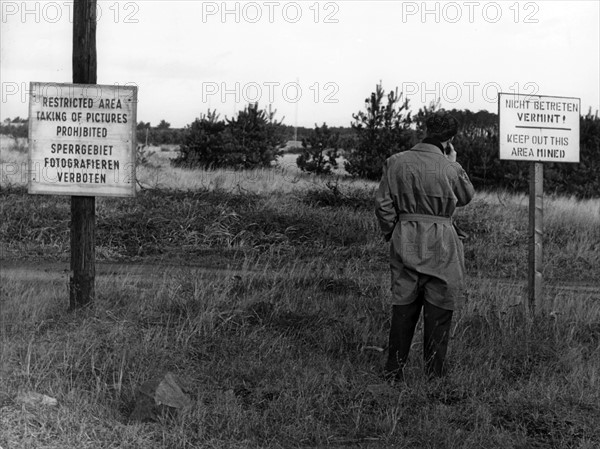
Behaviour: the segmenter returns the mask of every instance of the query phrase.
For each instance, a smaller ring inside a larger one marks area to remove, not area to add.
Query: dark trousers
[[[441,376],[445,374],[445,361],[449,339],[452,315],[452,311],[439,308],[425,301],[421,293],[413,303],[406,305],[393,305],[391,327],[389,337],[389,351],[388,358],[385,368],[386,375],[395,377],[399,379],[403,377],[403,370],[408,358],[415,329],[422,309],[424,320],[424,341],[423,352],[427,374]]]

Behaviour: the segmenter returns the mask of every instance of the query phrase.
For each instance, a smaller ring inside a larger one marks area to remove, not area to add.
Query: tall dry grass
[[[382,385],[379,375],[384,355],[371,348],[386,347],[389,296],[384,275],[365,274],[360,264],[347,262],[333,265],[321,261],[271,260],[264,256],[246,260],[241,270],[204,271],[196,269],[157,267],[133,274],[125,266],[98,278],[95,308],[65,315],[67,287],[64,277],[53,276],[36,281],[3,279],[2,362],[4,381],[2,388],[1,444],[6,447],[235,447],[344,446],[360,444],[381,447],[416,445],[420,447],[594,447],[600,440],[596,419],[600,416],[600,354],[600,303],[575,292],[548,307],[543,305],[534,321],[525,320],[519,305],[520,286],[470,279],[467,304],[455,318],[449,358],[453,364],[449,377],[442,382],[424,378],[421,356],[422,329],[419,325],[407,371],[407,385],[395,388]],[[150,424],[128,423],[127,416],[132,409],[138,384],[167,369],[181,376],[194,404],[191,411]],[[16,392],[34,390],[59,399],[58,408],[17,405]]]
[[[348,182],[344,179],[312,177],[296,172],[290,180],[282,170],[243,172],[174,170],[159,151],[153,164],[139,170],[140,190],[136,199],[101,198],[96,202],[99,266],[94,307],[68,313],[68,238],[69,198],[27,195],[19,185],[3,186],[0,207],[0,242],[4,264],[0,272],[0,446],[7,448],[167,448],[328,447],[561,447],[594,448],[600,445],[600,298],[598,249],[600,244],[598,202],[547,197],[545,274],[548,284],[533,320],[524,316],[527,228],[526,196],[481,193],[459,213],[458,221],[472,236],[465,244],[468,271],[466,301],[454,318],[450,348],[451,373],[442,381],[423,377],[422,324],[418,326],[407,370],[407,384],[393,387],[383,383],[380,375],[387,341],[390,300],[386,243],[380,238],[372,208],[373,183]],[[182,378],[194,405],[188,412],[162,417],[155,423],[129,422],[137,387],[156,374],[172,370]],[[17,396],[32,390],[58,399],[58,407],[22,405]]]

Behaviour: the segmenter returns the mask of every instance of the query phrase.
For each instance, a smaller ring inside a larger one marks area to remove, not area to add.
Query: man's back
[[[397,154],[388,159],[387,170],[389,188],[392,195],[397,195],[394,202],[398,209],[398,213],[415,213],[449,217],[453,214],[456,207],[465,205],[470,201],[474,193],[473,188],[464,171],[460,165],[449,161],[435,145],[419,143],[409,151]]]
[[[437,146],[421,142],[408,151],[394,155],[386,161],[382,178],[376,198],[376,214],[386,239],[391,240],[392,264],[399,264],[392,270],[397,272],[397,279],[401,279],[408,273],[417,273],[438,279],[445,286],[444,291],[434,295],[430,301],[441,307],[453,308],[455,300],[461,288],[464,274],[464,263],[462,245],[455,230],[452,225],[451,218],[457,206],[462,206],[470,202],[474,194],[474,189],[467,175],[458,163],[449,161]],[[398,285],[394,292],[400,304],[412,301],[413,292],[402,288]]]

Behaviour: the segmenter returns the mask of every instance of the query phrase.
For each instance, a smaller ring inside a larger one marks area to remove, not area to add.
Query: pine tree
[[[346,157],[345,170],[353,176],[375,180],[380,178],[385,160],[393,154],[410,148],[412,143],[411,118],[408,109],[408,100],[401,101],[403,95],[398,93],[398,89],[389,92],[387,96],[387,104],[383,105],[383,99],[385,94],[381,84],[377,84],[376,89],[365,101],[366,112],[360,111],[352,116],[354,121],[351,125],[357,136],[356,147],[349,151]]]
[[[223,159],[226,143],[226,133],[225,135],[226,124],[223,120],[219,120],[219,116],[213,111],[208,110],[206,115],[203,114],[192,123],[185,128],[183,132],[183,141],[180,147],[180,155],[171,161],[173,165],[191,168],[193,167],[214,168],[223,167],[226,161]]]
[[[302,139],[302,153],[297,159],[297,165],[303,171],[319,174],[330,174],[333,168],[337,168],[337,161],[340,138],[339,132],[334,132],[325,123],[319,128],[315,123],[315,128],[307,138]]]
[[[258,103],[247,105],[243,111],[239,111],[236,118],[227,120],[227,124],[229,139],[225,149],[227,156],[227,165],[239,168],[248,168],[269,167],[274,160],[283,154],[282,146],[284,142],[282,124],[274,119],[276,111],[258,110]]]

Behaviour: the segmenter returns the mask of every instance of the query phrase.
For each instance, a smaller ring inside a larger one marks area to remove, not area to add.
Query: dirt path
[[[163,263],[100,263],[96,262],[96,279],[127,277],[131,279],[137,278],[146,282],[154,280],[158,282],[163,282],[165,277],[173,276],[183,273],[199,278],[215,277],[240,276],[246,276],[250,274],[265,276],[264,270],[252,271],[228,267],[216,268],[210,268],[199,266]],[[69,262],[54,262],[42,261],[38,262],[18,261],[0,261],[0,279],[3,283],[7,280],[25,282],[29,281],[68,282],[70,273]],[[573,293],[589,295],[594,299],[600,300],[600,284],[584,284],[573,282],[550,283],[546,282],[545,288],[548,292],[567,293]],[[467,279],[467,284],[474,282],[485,283],[508,289],[518,287],[526,289],[526,280],[516,281],[508,279],[478,278],[471,277]],[[387,282],[388,272],[381,272],[381,282]]]

